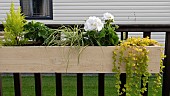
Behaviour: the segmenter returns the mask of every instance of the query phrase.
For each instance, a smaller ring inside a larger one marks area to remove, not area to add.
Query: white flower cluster
[[[111,14],[107,12],[108,13],[103,14],[103,19],[106,20],[114,20],[114,16]]]
[[[102,30],[102,29],[104,25],[100,19],[98,17],[92,16],[93,17],[89,17],[87,21],[86,21],[84,25],[86,25],[84,27],[85,31],[87,31],[98,30],[98,31]]]
[[[98,19],[100,18],[94,16],[90,16],[86,21],[84,25],[85,32],[86,31],[90,31],[94,30],[101,31],[104,26],[104,25],[101,20],[102,19]],[[103,19],[106,20],[113,20],[114,18],[114,16],[112,14],[108,13],[104,13],[103,15]]]

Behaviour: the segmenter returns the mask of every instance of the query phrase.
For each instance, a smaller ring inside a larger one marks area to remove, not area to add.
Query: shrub
[[[27,23],[24,27],[24,28],[26,32],[25,36],[24,34],[25,38],[26,38],[33,41],[41,43],[39,44],[42,45],[44,43],[46,46],[46,42],[45,44],[44,42],[50,35],[51,34],[55,31],[51,29],[44,25],[43,23],[31,21],[32,22]]]
[[[4,41],[4,45],[9,45],[7,46],[15,45],[13,46],[18,45],[22,45],[26,44],[28,40],[24,38],[24,26],[26,23],[25,17],[24,16],[21,12],[20,6],[17,11],[15,11],[14,6],[14,5],[12,2],[11,5],[10,11],[11,12],[7,13],[7,19],[6,17],[5,22],[2,22],[4,27],[4,36],[5,40]]]

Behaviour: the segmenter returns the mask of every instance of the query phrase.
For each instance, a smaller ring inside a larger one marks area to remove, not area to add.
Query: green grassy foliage
[[[84,86],[83,93],[84,91],[83,95],[86,96],[98,96],[98,77],[96,76],[84,76],[83,79],[83,88]],[[76,96],[76,88],[77,84],[76,80],[76,76],[63,76],[62,81],[63,92],[63,96]],[[42,79],[42,87],[43,96],[55,96],[55,77],[53,76],[43,76]],[[25,96],[35,96],[34,87],[35,89],[34,82],[34,77],[32,76],[23,76],[22,79],[22,95]],[[13,77],[11,76],[3,76],[3,80],[2,78],[3,84],[3,96],[14,96],[13,79]],[[117,96],[116,94],[116,90],[113,85],[115,80],[113,77],[114,76],[106,76],[105,79],[105,96]],[[152,96],[152,92],[151,88],[152,86],[152,82],[149,82],[149,95],[147,96]],[[157,95],[157,96],[161,96],[161,87]],[[153,77],[149,80],[152,81]]]

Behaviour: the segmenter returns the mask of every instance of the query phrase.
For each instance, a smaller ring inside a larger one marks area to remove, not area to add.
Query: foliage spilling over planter
[[[155,66],[159,69],[157,73],[156,74],[156,80],[154,81],[155,85],[153,88],[155,94],[152,95],[156,95],[157,91],[158,90],[156,89],[161,87],[161,74],[164,67],[163,64],[162,58],[164,58],[163,51],[163,49],[160,49],[156,51],[160,53],[153,52],[152,56],[148,56],[151,52],[151,50],[148,50],[146,46],[152,46],[154,47],[160,45],[154,40],[152,40],[148,38],[129,38],[121,43],[120,43],[119,47],[114,50],[113,53],[113,72],[116,72],[115,78],[117,79],[116,82],[116,86],[118,94],[121,95],[122,95],[125,91],[127,96],[142,96],[142,95],[147,89],[147,87],[146,86],[149,81],[149,77],[151,76],[151,72],[148,71],[149,65],[149,61],[151,61],[152,60],[151,57],[156,55],[160,58],[156,59],[157,58],[152,59],[155,61],[158,60],[159,64],[157,65],[153,65],[152,64],[152,69]],[[121,67],[124,66],[125,66],[126,77],[126,81],[130,83],[126,83],[122,89],[121,91],[120,88],[121,80],[120,82]],[[139,80],[142,80],[143,87],[141,89]],[[156,62],[154,63],[156,64]]]
[[[5,46],[0,48],[1,53],[0,56],[0,72],[27,72],[31,73],[38,72],[43,72],[78,73],[116,73],[115,78],[117,79],[115,87],[117,88],[118,95],[122,95],[125,91],[127,96],[142,96],[142,93],[147,90],[146,83],[148,83],[151,73],[156,73],[155,85],[153,88],[155,95],[157,91],[157,88],[161,87],[161,74],[164,67],[162,63],[162,60],[164,57],[162,50],[157,41],[146,38],[129,38],[121,42],[115,30],[119,28],[118,25],[114,24],[114,16],[109,13],[104,13],[103,16],[104,24],[100,18],[93,16],[89,17],[86,21],[83,28],[77,25],[73,26],[62,26],[57,29],[51,29],[46,26],[42,23],[33,21],[28,23],[26,21],[23,14],[21,12],[20,8],[16,11],[14,11],[14,5],[12,2],[11,6],[10,13],[7,14],[6,22],[3,22],[4,28],[4,39],[0,43]],[[120,76],[121,73],[126,73],[127,81],[123,88],[120,91],[120,83],[121,85]],[[30,45],[34,45],[38,44],[43,46],[25,46],[31,44],[27,41],[35,41]],[[142,79],[143,89],[139,85],[139,81]],[[132,87],[136,87],[134,91]]]

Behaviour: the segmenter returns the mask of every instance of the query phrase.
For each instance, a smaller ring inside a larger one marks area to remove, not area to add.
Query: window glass
[[[39,18],[45,18],[43,19],[49,18],[49,19],[51,18],[52,20],[52,0],[22,0],[21,3],[22,11],[26,17],[27,18],[31,18],[33,19],[36,18],[34,19]]]

